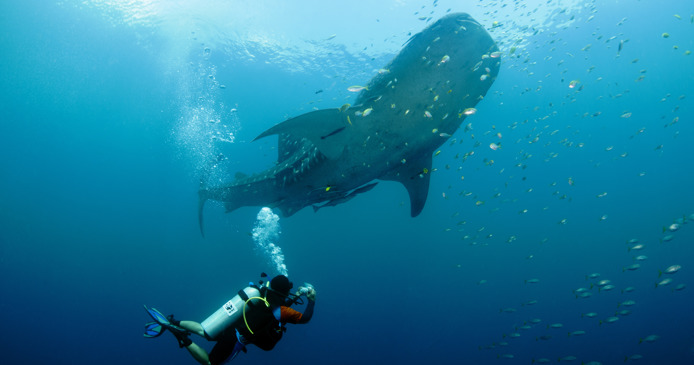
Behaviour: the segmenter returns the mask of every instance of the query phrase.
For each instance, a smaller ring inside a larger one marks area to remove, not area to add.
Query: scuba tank
[[[236,328],[245,327],[244,311],[246,306],[252,304],[264,306],[266,301],[261,295],[259,288],[251,283],[251,285],[238,292],[239,293],[223,305],[215,312],[201,323],[203,329],[205,334],[209,339],[214,340],[228,328]]]
[[[245,337],[252,339],[255,345],[262,349],[267,350],[271,349],[280,338],[285,329],[279,322],[279,318],[274,318],[273,309],[281,304],[275,303],[272,308],[267,298],[270,283],[260,280],[258,286],[251,282],[249,286],[239,291],[237,295],[223,305],[215,312],[201,323],[205,336],[210,340],[215,340],[239,332]],[[291,294],[282,301],[282,305],[289,307],[294,304],[304,304],[299,296],[307,292],[301,292],[296,294]],[[261,278],[267,277],[266,273],[261,273]],[[312,288],[309,283],[304,285]],[[235,330],[227,334],[230,329]]]

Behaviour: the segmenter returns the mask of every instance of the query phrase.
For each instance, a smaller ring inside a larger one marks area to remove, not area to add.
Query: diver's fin
[[[349,133],[343,133],[345,129],[350,127],[352,123],[349,118],[350,109],[344,111],[334,108],[314,111],[289,119],[272,127],[264,132],[254,139],[255,140],[276,134],[283,135],[284,145],[289,140],[304,138],[309,140],[326,156],[331,159],[339,158],[342,153],[346,144]]]
[[[397,181],[403,184],[407,190],[410,198],[411,206],[411,216],[415,217],[420,214],[425,204],[428,195],[430,178],[430,174],[432,163],[432,156],[425,156],[413,161],[406,161],[408,162],[388,175],[379,179],[386,180]]]
[[[160,336],[165,330],[165,328],[160,324],[156,322],[150,322],[146,324],[145,323],[145,328],[144,337],[148,338],[152,338]]]
[[[145,309],[153,320],[157,323],[161,325],[167,326],[168,325],[172,325],[166,316],[165,316],[155,308],[149,308],[145,305],[144,307]]]
[[[156,337],[168,329],[176,338],[180,348],[189,346],[192,342],[188,336],[189,332],[185,329],[178,326],[172,323],[173,319],[173,315],[168,317],[163,315],[163,314],[154,308],[149,308],[145,305],[144,307],[154,321],[146,324],[144,337]]]

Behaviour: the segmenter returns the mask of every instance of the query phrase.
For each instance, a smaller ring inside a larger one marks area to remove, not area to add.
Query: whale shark
[[[411,217],[419,216],[427,199],[432,168],[432,154],[455,133],[467,116],[476,112],[474,106],[484,97],[496,78],[500,67],[500,52],[495,42],[483,26],[466,13],[454,13],[441,18],[410,38],[398,55],[365,86],[353,86],[348,90],[359,92],[353,105],[346,104],[341,107],[312,111],[277,124],[259,135],[255,140],[274,135],[278,136],[278,155],[276,165],[262,172],[248,176],[239,174],[229,183],[211,186],[202,181],[199,191],[199,225],[203,234],[203,208],[207,199],[223,202],[227,212],[246,206],[266,206],[278,209],[283,217],[291,216],[303,208],[325,202],[327,207],[348,201],[355,195],[371,190],[373,180],[394,181],[401,183],[409,193]]]

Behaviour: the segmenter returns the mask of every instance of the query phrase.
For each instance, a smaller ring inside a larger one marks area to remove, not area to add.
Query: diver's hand
[[[297,296],[301,296],[307,294],[309,290],[309,288],[305,286],[300,286],[295,294]]]
[[[308,288],[308,292],[306,293],[306,297],[307,297],[309,301],[315,301],[316,299],[316,291],[313,287],[309,287],[311,288]]]

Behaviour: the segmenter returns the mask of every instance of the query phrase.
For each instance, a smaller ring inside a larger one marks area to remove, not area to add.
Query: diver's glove
[[[305,291],[306,296],[309,301],[315,301],[316,299],[316,291],[312,284],[308,283],[304,283],[304,287],[306,288],[306,293]]]
[[[312,287],[311,287],[306,295],[309,301],[315,301],[316,299],[316,290]]]
[[[315,301],[316,296],[316,292],[312,284],[308,283],[304,283],[304,285],[299,287],[296,296],[305,295],[311,301]]]

